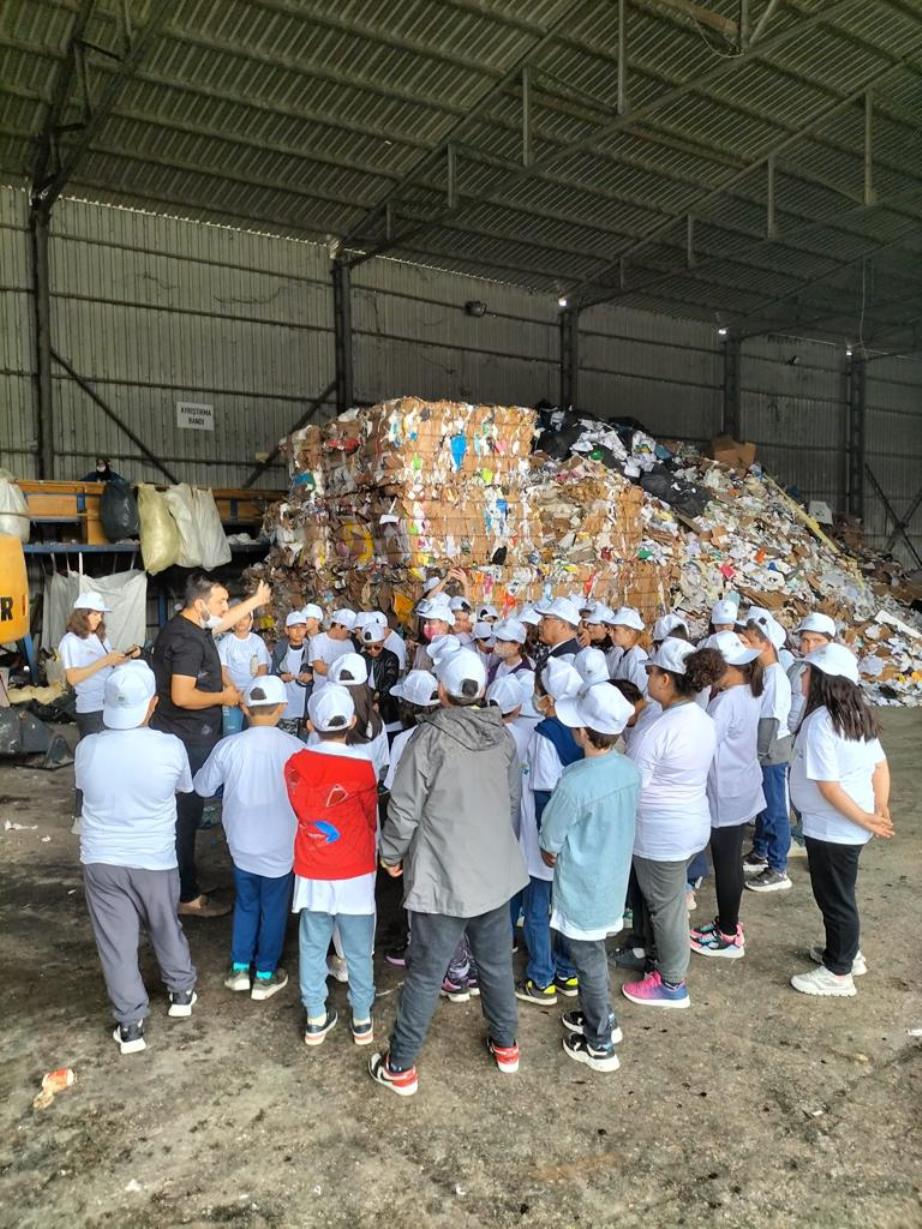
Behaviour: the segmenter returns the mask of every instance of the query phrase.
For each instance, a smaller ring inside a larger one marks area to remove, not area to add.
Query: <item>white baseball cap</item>
[[[298,625],[306,625],[306,615],[304,610],[296,610],[290,612],[286,618],[285,624],[286,628]]]
[[[806,656],[804,660],[811,668],[815,668],[826,675],[845,678],[855,684],[859,684],[859,668],[857,659],[851,651],[842,644],[831,643],[813,651]]]
[[[571,728],[586,728],[601,734],[618,735],[634,715],[634,707],[617,688],[609,686],[588,686],[577,695],[562,698],[555,705],[556,715],[563,724]]]
[[[488,619],[496,620],[499,616],[496,607],[490,604],[483,604],[477,608],[477,620],[480,621]]]
[[[440,577],[428,577],[423,585],[423,590],[424,594],[428,594],[433,589],[440,583]]]
[[[753,616],[751,610],[749,618],[760,627],[776,649],[783,647],[786,641],[787,634],[785,630],[769,612],[760,610],[758,614]]]
[[[611,608],[600,602],[592,603],[584,620],[586,624],[599,625],[610,624],[614,614]]]
[[[833,640],[836,634],[836,624],[830,616],[817,612],[811,612],[805,616],[800,625],[796,630],[794,634],[800,634],[804,632],[811,632],[823,635]]]
[[[687,625],[685,619],[676,613],[669,613],[657,619],[654,625],[652,636],[653,640],[657,642],[664,641],[675,630],[680,627],[684,628],[687,632]]]
[[[494,642],[494,624],[479,619],[473,626],[472,633],[474,639],[486,641],[492,645]]]
[[[585,683],[592,684],[609,681],[609,673],[605,654],[599,649],[591,646],[583,649],[575,655],[573,665]]]
[[[321,622],[323,618],[323,612],[321,607],[314,603],[307,603],[304,607],[301,612],[304,621],[308,619],[313,619]]]
[[[308,702],[308,714],[313,727],[319,732],[345,731],[350,727],[355,714],[354,702],[346,687],[331,684],[312,694]]]
[[[449,695],[454,698],[473,699],[483,695],[486,684],[486,669],[481,657],[473,650],[460,648],[458,651],[442,657],[436,665],[436,677]]]
[[[435,665],[444,658],[461,650],[462,645],[458,637],[452,634],[447,634],[427,644],[426,650],[431,661]]]
[[[156,693],[156,680],[153,672],[147,664],[142,662],[130,662],[115,668],[105,681],[104,692],[103,720],[106,727],[118,730],[127,730],[139,727],[145,719],[150,702]]]
[[[84,610],[102,613],[111,613],[111,609],[106,604],[101,594],[96,591],[88,590],[78,595],[73,605],[73,610]]]
[[[428,671],[422,670],[410,670],[404,679],[393,685],[390,689],[390,695],[421,707],[434,707],[439,704],[438,693],[438,682],[434,675]]]
[[[673,674],[682,675],[686,674],[686,658],[696,651],[696,647],[689,642],[670,637],[663,641],[656,653],[645,664],[647,669],[654,666]]]
[[[561,698],[570,695],[574,695],[584,686],[584,681],[579,673],[573,666],[559,658],[549,658],[540,673],[540,678],[544,691],[556,701]]]
[[[523,623],[519,619],[512,617],[492,625],[492,633],[497,641],[512,642],[524,644],[527,638],[527,631]]]
[[[418,615],[425,621],[442,621],[450,626],[454,626],[455,617],[447,598],[440,595],[432,599],[425,599],[419,603],[417,610]]]
[[[557,618],[575,627],[581,622],[579,609],[570,598],[560,597],[544,603],[539,603],[536,607],[537,613],[544,617]]]
[[[462,611],[471,612],[473,608],[469,600],[463,596],[455,596],[450,599],[450,609],[455,612]]]
[[[739,613],[739,609],[738,604],[729,599],[721,599],[714,604],[711,611],[711,623],[716,626],[724,624],[735,624]]]
[[[712,648],[720,652],[727,664],[731,666],[742,666],[750,663],[760,656],[760,650],[748,647],[735,632],[725,631],[710,636],[702,647]]]
[[[504,716],[522,707],[523,703],[522,689],[516,681],[516,675],[504,675],[492,683],[488,689],[486,695],[487,700],[496,705]]]
[[[518,616],[519,621],[524,624],[534,626],[540,625],[541,617],[534,605],[526,604]]]
[[[330,666],[327,677],[330,683],[340,684],[346,687],[357,686],[367,683],[368,673],[365,659],[352,651],[341,656]],[[352,676],[347,679],[343,677],[345,675]]]
[[[272,707],[282,704],[287,704],[288,699],[286,686],[278,676],[269,675],[258,677],[252,680],[245,689],[244,698],[247,707]]]
[[[614,611],[610,623],[611,626],[624,626],[639,631],[644,631],[644,623],[639,613],[636,609],[628,607],[621,607]]]
[[[773,617],[770,611],[766,608],[755,606],[750,606],[747,611],[745,617],[746,621],[759,621],[760,619],[771,618]]]
[[[389,630],[390,628],[387,614],[379,609],[368,613],[367,623],[375,623]]]
[[[369,620],[362,629],[359,636],[361,643],[366,645],[379,644],[383,643],[388,634],[388,629],[376,621]]]
[[[340,625],[351,631],[355,628],[356,622],[356,614],[350,609],[346,608],[342,608],[334,611],[331,617],[331,624],[335,623]]]

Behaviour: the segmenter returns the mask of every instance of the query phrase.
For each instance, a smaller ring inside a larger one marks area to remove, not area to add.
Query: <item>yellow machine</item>
[[[8,535],[0,535],[0,644],[19,640],[29,634],[29,613],[28,584],[25,559],[21,544],[18,538]]]

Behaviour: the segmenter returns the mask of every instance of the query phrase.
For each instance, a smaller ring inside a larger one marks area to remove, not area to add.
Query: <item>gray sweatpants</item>
[[[689,927],[686,900],[686,872],[688,861],[656,861],[634,855],[633,865],[638,884],[643,897],[642,917],[634,919],[633,929],[641,935],[648,955],[655,954],[655,964],[664,981],[674,984],[685,981],[690,957]]]
[[[196,976],[187,941],[177,915],[179,896],[179,877],[177,869],[157,871],[94,863],[83,866],[86,901],[114,1017],[119,1024],[128,1024],[142,1020],[149,1014],[149,1002],[138,964],[138,950],[141,926],[147,930],[165,984],[169,991],[187,991],[195,987]]]

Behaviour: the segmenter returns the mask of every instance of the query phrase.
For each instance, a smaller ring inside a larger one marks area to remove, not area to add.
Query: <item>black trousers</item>
[[[200,894],[195,863],[195,841],[198,828],[202,818],[205,800],[196,793],[177,793],[176,849],[180,881],[180,901],[184,903],[195,900]],[[203,765],[219,739],[210,739],[205,741],[183,740],[193,777]]]
[[[744,888],[744,878],[742,852],[746,823],[735,826],[712,828],[710,846],[714,870],[717,905],[717,924],[721,933],[727,935],[735,935],[739,921],[740,904]]]
[[[850,973],[860,944],[860,925],[856,899],[856,886],[859,858],[863,845],[840,844],[819,840],[806,836],[805,841],[814,898],[823,916],[826,942],[823,963],[827,969],[836,974],[842,975]]]

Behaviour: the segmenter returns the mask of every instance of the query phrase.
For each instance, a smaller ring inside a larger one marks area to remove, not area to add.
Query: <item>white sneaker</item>
[[[341,983],[348,983],[349,978],[347,964],[344,958],[337,955],[332,955],[328,961],[328,974]]]
[[[232,966],[224,980],[224,986],[233,992],[250,992],[251,988],[251,979],[249,969],[239,970],[234,970]]]
[[[793,976],[790,980],[791,986],[799,992],[813,996],[836,997],[851,997],[856,995],[857,991],[851,974],[840,976],[831,972],[821,965],[807,973]]]
[[[851,974],[853,976],[861,976],[867,974],[867,966],[865,958],[860,950],[859,950],[854,959]],[[809,956],[816,963],[822,965],[825,950],[822,945],[818,944],[813,946],[809,950]]]
[[[797,841],[792,839],[787,856],[789,860],[793,858],[804,858],[808,857],[805,845]]]
[[[73,817],[71,830],[71,834],[79,836],[82,830],[82,817]]]

